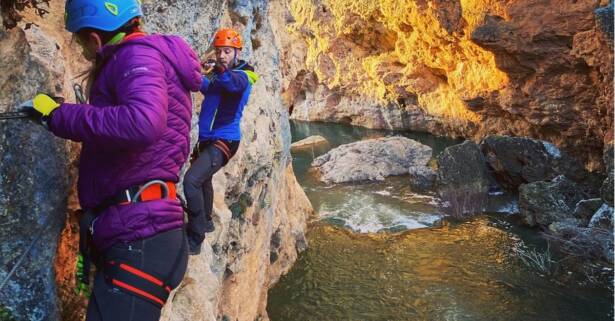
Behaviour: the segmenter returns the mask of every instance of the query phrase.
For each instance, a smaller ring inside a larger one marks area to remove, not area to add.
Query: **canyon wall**
[[[423,131],[441,135],[481,138],[488,134],[498,134],[533,137],[550,141],[581,158],[589,169],[599,168],[604,143],[612,140],[613,86],[612,7],[600,11],[600,7],[609,4],[604,0],[556,1],[552,0],[468,0],[454,1],[432,0],[379,0],[366,2],[347,0],[284,0],[279,10],[285,21],[278,32],[283,38],[281,46],[284,102],[292,112],[292,118],[300,120],[345,122],[368,127]]]

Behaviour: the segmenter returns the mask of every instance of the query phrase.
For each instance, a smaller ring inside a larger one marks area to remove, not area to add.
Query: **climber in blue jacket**
[[[184,192],[186,197],[188,217],[187,232],[190,254],[198,254],[206,232],[212,232],[214,227],[211,215],[213,207],[213,195],[212,176],[231,159],[239,147],[241,136],[240,123],[244,107],[248,101],[252,86],[258,79],[258,76],[250,65],[238,58],[242,48],[240,35],[232,29],[221,29],[215,34],[214,44],[216,59],[203,64],[206,71],[200,90],[205,96],[199,117],[199,141],[195,152],[196,157],[184,178]]]

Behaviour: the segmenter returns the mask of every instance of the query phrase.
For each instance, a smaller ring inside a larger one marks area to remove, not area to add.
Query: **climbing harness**
[[[169,281],[125,263],[114,260],[109,260],[105,262],[103,267],[105,279],[111,284],[125,291],[129,294],[142,298],[152,303],[161,308],[166,302],[172,289]],[[171,271],[175,271],[181,260],[181,253],[184,253],[187,242],[183,241],[178,256],[172,266]],[[131,245],[128,250],[134,250]]]
[[[168,198],[177,198],[175,183],[158,180],[152,180],[143,185],[132,187],[121,191],[105,200],[95,209],[87,210],[79,222],[79,252],[76,275],[77,279],[77,293],[89,294],[91,262],[100,262],[99,256],[92,244],[92,237],[95,229],[94,225],[99,214],[109,207],[115,205],[124,205],[128,204]],[[109,261],[102,264],[105,276],[111,283],[125,290],[143,297],[161,306],[166,302],[170,289],[166,284],[155,277],[126,264]]]

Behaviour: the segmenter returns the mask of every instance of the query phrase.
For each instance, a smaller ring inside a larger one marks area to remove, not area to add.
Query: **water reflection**
[[[596,321],[613,319],[608,315],[612,298],[607,291],[564,287],[549,279],[541,277],[519,264],[511,251],[520,238],[493,225],[490,217],[480,217],[468,222],[451,224],[438,228],[415,230],[399,234],[382,233],[372,234],[352,233],[345,229],[321,223],[313,227],[309,235],[310,247],[301,257],[289,275],[285,277],[269,293],[268,313],[272,321],[301,320],[490,320],[588,320]]]
[[[386,320],[465,321],[592,321],[613,320],[613,295],[607,289],[575,286],[575,282],[560,283],[555,279],[541,276],[520,263],[513,253],[513,249],[522,243],[540,247],[545,245],[535,231],[516,227],[503,215],[478,217],[463,223],[444,223],[441,227],[406,230],[432,225],[433,219],[439,217],[435,195],[419,195],[410,189],[404,176],[388,178],[385,182],[352,184],[324,185],[308,170],[312,159],[326,152],[326,147],[292,154],[295,173],[317,212],[325,219],[311,227],[308,234],[309,248],[302,254],[289,274],[270,290],[267,310],[271,321],[318,321],[323,320],[382,321]],[[311,135],[321,135],[328,139],[332,147],[370,137],[380,137],[397,133],[372,130],[344,125],[303,123],[294,122],[292,126],[293,142]],[[420,134],[403,134],[431,146],[436,154],[456,141]],[[378,233],[353,233],[343,225],[362,232],[382,231]],[[500,207],[515,206],[505,203]]]

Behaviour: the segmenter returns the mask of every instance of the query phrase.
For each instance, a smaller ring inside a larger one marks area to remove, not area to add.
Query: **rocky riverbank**
[[[431,192],[436,193],[442,201],[442,211],[456,218],[497,211],[490,207],[491,200],[505,194],[511,196],[515,205],[508,214],[518,215],[524,225],[540,229],[545,235],[570,254],[613,263],[613,145],[604,151],[605,173],[590,173],[583,168],[578,161],[548,142],[523,137],[489,136],[478,144],[470,141],[448,147],[436,157],[435,171],[428,164],[432,155],[431,148],[404,137],[390,137],[365,140],[339,146],[311,162],[319,171],[321,181],[329,184],[368,180],[377,181],[391,175],[410,174],[409,185],[418,193]]]

